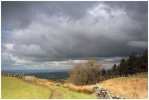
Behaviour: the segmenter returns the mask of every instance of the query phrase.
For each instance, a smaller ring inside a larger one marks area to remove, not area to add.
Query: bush
[[[77,85],[81,85],[96,84],[94,83],[99,82],[100,78],[100,66],[102,66],[98,63],[96,62],[98,61],[90,60],[85,63],[81,63],[76,65],[70,72],[70,76],[69,81]]]

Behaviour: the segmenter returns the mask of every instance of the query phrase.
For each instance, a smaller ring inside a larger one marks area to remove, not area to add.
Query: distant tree
[[[106,78],[106,73],[107,73],[105,69],[103,68],[101,71],[101,80],[105,80]]]
[[[136,58],[134,51],[129,57],[128,60],[128,69],[127,73],[130,74],[134,74],[135,72],[134,67],[137,65],[135,64]]]
[[[112,68],[112,75],[115,76],[117,75],[117,67],[115,63]]]
[[[144,70],[143,71],[147,72],[148,70],[148,52],[149,51],[145,50],[142,56],[143,62],[143,64],[142,65]]]
[[[101,75],[103,76],[106,75],[106,70],[103,68],[101,71]]]
[[[127,63],[124,58],[123,58],[120,63],[118,69],[120,77],[121,76],[126,74],[127,68]]]
[[[96,62],[98,61],[90,60],[85,63],[82,63],[78,64],[74,67],[75,68],[71,70],[70,75],[69,81],[77,85],[82,85],[93,84],[99,81],[100,81],[100,68],[101,70],[100,66],[102,66],[98,63]]]
[[[108,79],[111,78],[112,78],[112,70],[110,69],[108,69],[106,75]]]
[[[116,71],[116,67],[117,67],[115,63],[112,68],[112,71],[115,72]]]

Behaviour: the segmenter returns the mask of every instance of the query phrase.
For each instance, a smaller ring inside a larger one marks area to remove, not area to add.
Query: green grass
[[[49,89],[45,88],[46,87],[39,86],[35,84],[31,83],[28,83],[22,80],[16,78],[8,77],[3,77],[2,75],[1,79],[2,77],[2,87],[1,91],[2,91],[1,95],[2,99],[10,99],[8,98],[14,99],[20,98],[19,99],[27,98],[25,99],[30,98],[28,99],[36,98],[40,99],[40,98],[44,99],[42,98],[48,98],[50,97],[50,93]]]
[[[96,99],[95,95],[91,94],[79,93],[75,91],[70,90],[67,88],[62,88],[64,87],[50,85],[49,88],[47,87],[40,86],[33,83],[29,83],[19,79],[11,77],[3,77],[2,75],[1,79],[2,77],[2,88],[1,92],[2,91],[1,95],[2,99],[32,99],[34,98],[39,99],[50,98],[51,92],[52,90],[56,90],[60,95],[60,97],[56,94],[55,93],[54,98],[69,99]]]
[[[62,95],[62,99],[96,99],[96,96],[94,94],[90,94],[80,93],[70,90],[67,88],[56,86],[51,86],[53,85],[49,86],[50,89],[54,89],[58,91],[60,91],[58,92]],[[57,98],[56,96],[55,98]]]

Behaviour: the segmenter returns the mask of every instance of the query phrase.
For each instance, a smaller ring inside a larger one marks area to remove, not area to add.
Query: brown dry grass
[[[99,83],[99,85],[107,89],[112,91],[115,94],[119,94],[117,95],[123,96],[129,99],[146,99],[148,96],[148,80],[145,78],[118,78],[116,79],[112,79]]]
[[[88,93],[92,93],[92,91],[93,85],[90,85],[78,86],[71,83],[63,83],[65,84],[61,85],[62,87],[69,88],[69,89],[74,91]]]
[[[97,84],[106,89],[112,91],[115,95],[119,95],[129,99],[147,99],[148,95],[148,80],[147,78],[131,77],[119,77],[121,78],[117,78],[108,80],[98,83]],[[75,91],[80,92],[88,93],[92,93],[92,89],[94,85],[78,86],[75,85],[71,83],[66,83],[62,85],[60,85],[66,88],[68,88]]]
[[[98,83],[97,84],[106,89],[111,91],[115,94],[122,96],[129,99],[146,99],[148,96],[148,80],[147,78],[139,77],[119,77],[121,78],[117,78],[108,80]],[[81,86],[77,86],[71,83],[62,83],[48,80],[44,79],[36,79],[36,83],[39,84],[50,86],[51,85],[64,87],[74,91],[88,93],[92,93],[92,89],[94,85],[87,85]]]

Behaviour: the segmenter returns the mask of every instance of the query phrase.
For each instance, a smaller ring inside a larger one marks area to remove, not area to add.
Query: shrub
[[[69,81],[77,85],[84,85],[93,84],[97,82],[99,82],[100,78],[100,67],[101,65],[94,60],[90,60],[84,63],[77,64],[70,72],[70,76]]]

